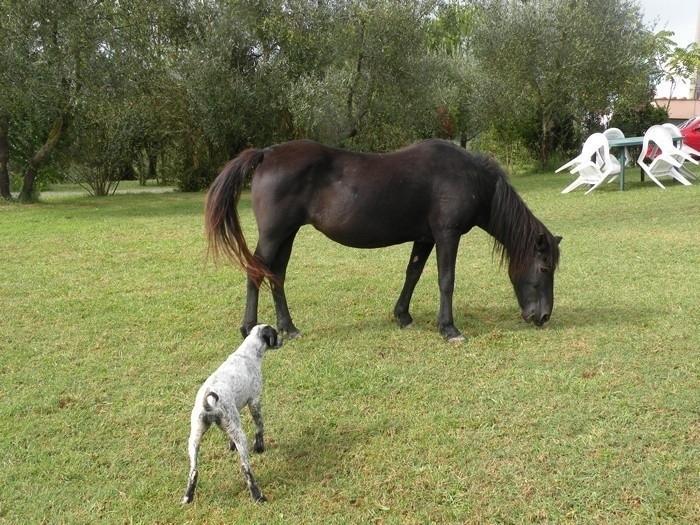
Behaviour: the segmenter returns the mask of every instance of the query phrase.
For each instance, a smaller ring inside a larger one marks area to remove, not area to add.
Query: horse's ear
[[[536,239],[535,246],[537,252],[544,252],[549,248],[549,244],[547,239],[544,233],[540,233],[537,237]]]
[[[556,236],[554,237],[557,245],[559,245],[563,238],[562,236]]]

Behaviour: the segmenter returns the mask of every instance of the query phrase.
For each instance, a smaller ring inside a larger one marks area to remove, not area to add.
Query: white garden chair
[[[668,129],[660,125],[654,125],[647,130],[644,136],[641,153],[637,162],[647,176],[660,187],[665,189],[664,185],[657,178],[668,176],[678,181],[685,186],[690,185],[690,183],[679,170],[681,168],[683,160],[687,160],[697,165],[698,161],[694,160],[690,155],[675,147],[673,143],[673,139]],[[658,150],[658,154],[651,158],[646,157],[650,144],[654,145]]]
[[[615,139],[624,139],[625,137],[624,133],[618,128],[609,128],[602,132],[609,141]],[[629,166],[633,161],[633,159],[629,152],[629,150],[626,146],[624,149],[624,165]],[[615,181],[618,177],[616,174],[608,179],[608,183]],[[615,156],[613,158],[617,160]]]
[[[613,139],[624,139],[625,137],[624,133],[618,128],[607,128],[603,133],[608,140],[609,141]],[[625,160],[625,166],[628,166],[632,164],[633,160],[632,156],[631,156],[627,147],[624,148]]]
[[[676,140],[679,139],[683,139],[682,133],[678,127],[671,123],[666,123],[662,125],[671,135],[672,139]],[[680,150],[694,157],[700,157],[700,152],[685,144],[681,145]],[[695,174],[683,165],[683,161],[681,159],[681,166],[678,170],[686,177],[693,180],[697,178]]]
[[[586,194],[591,192],[611,177],[616,177],[620,172],[620,165],[616,158],[610,155],[608,140],[602,133],[594,133],[588,137],[583,145],[581,154],[576,157],[556,170],[558,172],[571,167],[570,172],[579,176],[560,193],[567,193],[582,185],[590,185],[591,187]]]

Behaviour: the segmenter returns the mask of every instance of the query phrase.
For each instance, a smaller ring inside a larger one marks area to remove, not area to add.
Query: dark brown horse
[[[276,311],[278,329],[292,337],[299,334],[291,319],[284,290],[285,274],[295,237],[301,225],[310,224],[336,242],[356,248],[377,248],[413,241],[404,285],[394,309],[394,315],[401,328],[410,324],[409,303],[430,252],[436,246],[440,296],[440,303],[437,321],[440,333],[448,340],[463,339],[453,322],[452,303],[457,252],[460,237],[477,225],[495,238],[494,247],[508,263],[509,273],[524,319],[540,326],[549,319],[553,305],[553,274],[559,259],[559,240],[529,210],[508,182],[504,173],[496,163],[441,140],[427,140],[396,152],[385,154],[363,154],[327,147],[311,141],[295,141],[260,149],[247,149],[227,164],[209,188],[206,206],[206,225],[210,248],[214,253],[227,255],[247,271],[247,302],[241,330],[244,336],[257,324],[258,294],[263,278],[269,280]],[[252,174],[252,204],[260,234],[254,256],[250,253],[242,234],[236,207],[246,178]]]

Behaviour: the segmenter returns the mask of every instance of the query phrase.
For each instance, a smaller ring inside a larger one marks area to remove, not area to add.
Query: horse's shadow
[[[611,326],[642,325],[653,321],[658,316],[658,312],[640,305],[606,305],[580,305],[555,307],[550,321],[543,327],[537,330]],[[455,312],[455,323],[466,337],[477,337],[491,333],[496,330],[503,332],[519,332],[525,330],[533,330],[534,326],[521,319],[517,306],[480,307],[456,305]],[[353,319],[329,328],[334,338],[343,336],[350,337],[362,332],[364,338],[376,333],[383,333],[387,330],[394,330],[408,334],[416,332],[422,333],[437,332],[436,312],[427,308],[416,308],[411,311],[414,323],[401,330],[391,315],[386,314],[360,319]]]

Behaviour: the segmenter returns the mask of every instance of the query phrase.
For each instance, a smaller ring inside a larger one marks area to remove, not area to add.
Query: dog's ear
[[[278,344],[278,336],[277,332],[272,326],[267,325],[263,327],[261,333],[261,337],[269,348],[276,348]]]

